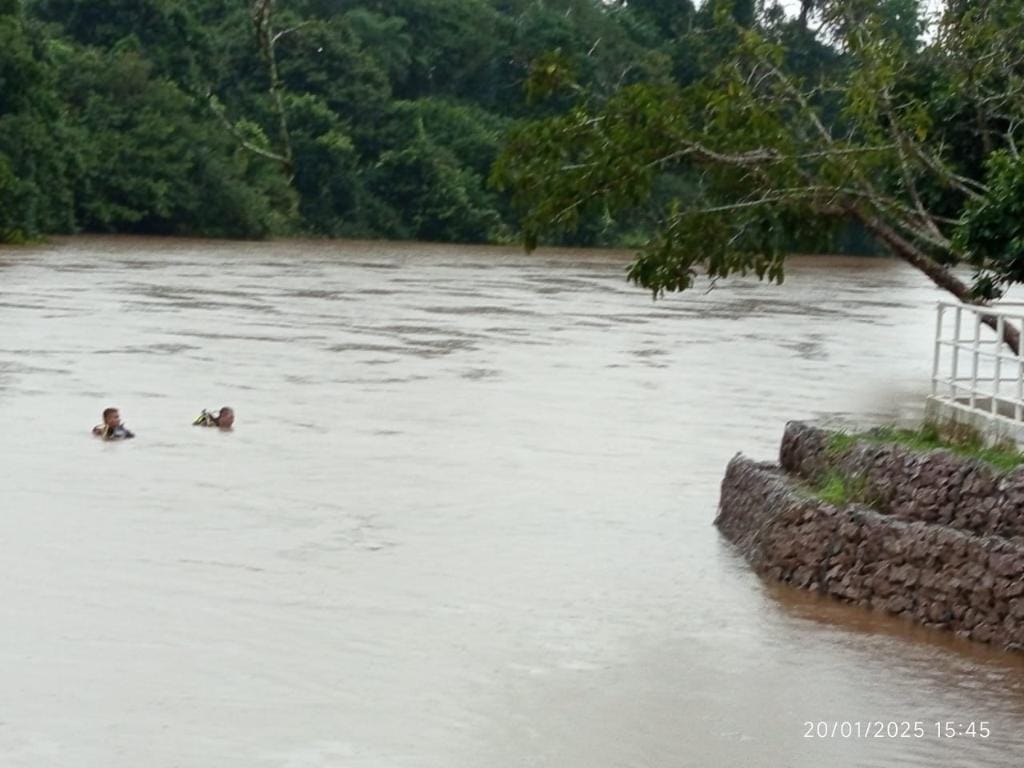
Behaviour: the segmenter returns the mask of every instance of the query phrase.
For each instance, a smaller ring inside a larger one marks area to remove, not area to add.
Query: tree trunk
[[[937,286],[949,292],[963,303],[981,306],[972,294],[970,287],[956,276],[946,267],[938,263],[889,226],[875,217],[856,208],[850,208],[851,212],[857,219],[861,223],[887,245],[893,253],[925,274]],[[1008,322],[1004,322],[1002,340],[1016,354],[1020,354],[1021,333],[1019,329]],[[982,322],[998,332],[997,317],[982,315]]]
[[[269,92],[278,123],[278,132],[281,149],[280,153],[283,167],[290,183],[293,181],[295,172],[292,146],[286,111],[283,99],[283,88],[277,63],[275,47],[277,41],[273,29],[273,0],[257,0],[252,7],[252,18],[260,51],[266,65],[269,79]]]
[[[800,10],[798,20],[801,30],[807,31],[808,19],[811,8],[814,3],[814,0],[801,0],[800,5]]]

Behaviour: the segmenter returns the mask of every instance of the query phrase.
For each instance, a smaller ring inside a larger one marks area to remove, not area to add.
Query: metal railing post
[[[997,337],[995,347],[996,354],[994,364],[994,383],[992,396],[991,411],[993,416],[998,415],[998,404],[1000,389],[1002,350],[1002,345],[1005,317],[1000,314],[996,320],[996,335]]]
[[[991,419],[1016,422],[1018,426],[1024,427],[1024,345],[1015,351],[1005,351],[1005,337],[1014,325],[1024,334],[1024,302],[985,306],[940,301],[937,306],[931,380],[931,397],[947,402],[952,407],[973,412]],[[995,339],[983,338],[982,323],[994,318],[991,326],[995,333]],[[963,351],[970,355],[970,371],[961,374],[960,356]],[[973,333],[964,337],[965,312],[974,317]],[[943,348],[949,346],[951,353],[948,364],[943,358]],[[952,335],[947,335],[947,324],[952,324]],[[948,397],[945,389],[943,384],[948,385]]]
[[[974,311],[974,334],[972,348],[972,367],[970,389],[970,398],[969,403],[972,410],[976,409],[976,403],[978,391],[978,379],[980,336],[981,316],[976,308]]]
[[[1017,360],[1017,388],[1015,406],[1015,418],[1018,422],[1022,420],[1022,403],[1024,403],[1024,358],[1022,358],[1022,351],[1019,346],[1016,358]],[[1018,330],[1024,330],[1024,315],[1018,318]]]
[[[960,343],[960,339],[962,320],[962,305],[957,305],[955,314],[954,329],[954,336],[952,346],[952,361],[950,379],[950,399],[954,404],[957,399],[957,380],[959,363]]]
[[[934,346],[934,353],[932,373],[932,383],[931,392],[933,397],[937,395],[941,353],[942,340],[943,320],[945,305],[940,302],[937,307],[937,316]]]

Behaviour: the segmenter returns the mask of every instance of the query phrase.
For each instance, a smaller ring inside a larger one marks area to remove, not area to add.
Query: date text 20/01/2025
[[[988,738],[991,734],[990,721],[958,721],[954,720],[934,721],[894,721],[804,721],[804,738],[945,738]]]

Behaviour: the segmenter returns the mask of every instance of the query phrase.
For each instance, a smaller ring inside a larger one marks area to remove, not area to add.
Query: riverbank
[[[968,454],[895,433],[849,436],[798,423],[787,424],[777,465],[757,463],[739,455],[729,463],[715,525],[735,544],[758,574],[851,603],[897,615],[977,641],[1024,651],[1024,470],[1012,452]]]

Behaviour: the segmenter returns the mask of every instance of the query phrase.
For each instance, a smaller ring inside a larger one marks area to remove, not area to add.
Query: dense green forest
[[[516,221],[507,194],[488,185],[489,171],[509,127],[564,111],[580,93],[599,99],[633,83],[686,84],[708,72],[732,44],[713,18],[726,12],[737,25],[772,24],[790,38],[794,54],[808,72],[841,65],[835,52],[806,33],[806,18],[785,19],[779,11],[757,14],[751,0],[717,0],[697,8],[688,0],[635,0],[627,4],[578,0],[0,0],[0,241],[79,231],[251,237],[289,234],[501,243],[516,238]],[[598,211],[573,230],[552,237],[578,244],[640,243],[651,230],[660,204],[696,183],[688,174],[665,174],[653,196],[614,218]],[[571,70],[572,84],[537,82],[560,77]]]

